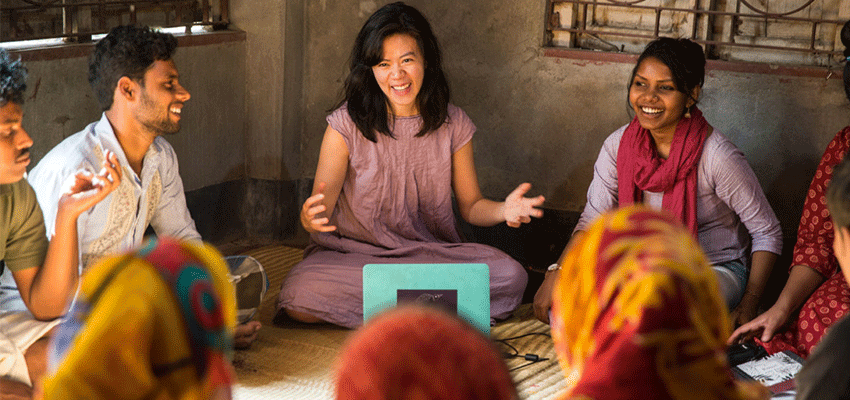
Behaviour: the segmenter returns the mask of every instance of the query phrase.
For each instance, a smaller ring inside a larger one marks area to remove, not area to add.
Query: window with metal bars
[[[553,48],[567,48],[638,54],[649,41],[660,36],[688,38],[703,45],[708,59],[834,68],[844,60],[840,32],[843,25],[850,17],[850,0],[547,0],[546,31],[546,46]]]
[[[185,26],[187,33],[194,27],[202,26],[210,28],[226,27],[229,21],[228,10],[228,0],[1,0],[0,5],[0,43],[5,42],[28,40],[61,38],[70,42],[85,42],[91,40],[92,35],[107,33],[112,27],[128,24],[146,25],[164,28]]]

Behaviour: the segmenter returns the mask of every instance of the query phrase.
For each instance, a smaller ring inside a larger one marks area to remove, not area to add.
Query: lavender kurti
[[[745,252],[766,251],[780,255],[782,246],[782,232],[778,221],[763,192],[755,175],[740,150],[727,138],[715,129],[705,142],[697,173],[697,206],[698,242],[713,265],[748,256]],[[584,230],[600,213],[618,207],[616,162],[620,141],[627,126],[623,126],[607,138],[594,167],[594,176],[587,195],[587,203],[575,230]],[[663,193],[645,192],[644,203],[660,209]]]
[[[397,118],[392,129],[396,139],[377,134],[377,144],[364,138],[348,115],[344,105],[326,118],[330,127],[341,133],[349,151],[348,170],[330,222],[338,228],[335,232],[313,234],[303,260],[292,268],[282,286],[277,307],[308,313],[329,322],[346,327],[356,327],[362,324],[362,267],[371,263],[486,263],[490,269],[491,303],[491,317],[505,318],[520,304],[528,277],[523,267],[503,252],[485,245],[460,242],[452,206],[452,155],[471,140],[476,128],[466,114],[459,108],[449,104],[449,120],[436,131],[421,137],[415,137],[422,119],[418,116]]]

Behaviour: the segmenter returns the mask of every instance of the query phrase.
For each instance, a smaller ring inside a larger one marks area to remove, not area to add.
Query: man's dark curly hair
[[[103,111],[110,109],[113,102],[114,91],[120,78],[126,76],[144,85],[144,73],[154,62],[159,60],[163,61],[171,59],[177,47],[177,40],[173,35],[154,31],[148,27],[128,26],[120,26],[112,29],[109,34],[98,42],[90,58],[89,65],[89,81]]]
[[[27,71],[20,60],[13,60],[10,54],[0,47],[0,106],[4,106],[9,102],[20,104],[24,104],[24,93],[26,89],[26,83]]]

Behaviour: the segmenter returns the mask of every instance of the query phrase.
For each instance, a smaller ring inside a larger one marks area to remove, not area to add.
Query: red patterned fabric
[[[583,234],[575,239],[561,262],[561,272],[553,293],[552,322],[551,328],[554,347],[567,379],[567,399],[629,400],[634,399],[678,400],[718,400],[767,398],[765,388],[757,384],[736,383],[728,366],[724,343],[730,328],[726,307],[720,295],[715,275],[699,246],[686,228],[671,213],[651,209],[641,205],[634,205],[602,214]]]
[[[803,306],[796,321],[792,321],[789,328],[780,332],[770,341],[763,344],[770,354],[785,350],[791,350],[804,357],[808,356],[812,349],[820,340],[831,325],[850,312],[850,289],[839,269],[838,263],[833,253],[834,232],[831,219],[826,206],[825,192],[833,173],[833,167],[839,163],[850,148],[850,125],[842,130],[832,139],[823,155],[807,194],[798,230],[797,241],[794,248],[792,265],[802,265],[812,268],[824,276],[826,280],[812,295]]]
[[[697,166],[700,160],[709,125],[698,108],[693,106],[690,118],[683,118],[678,121],[668,158],[664,160],[658,156],[650,132],[642,127],[636,116],[626,129],[621,140],[617,160],[618,191],[619,205],[624,206],[642,202],[642,191],[663,192],[662,208],[671,212],[681,220],[696,237],[697,233]]]

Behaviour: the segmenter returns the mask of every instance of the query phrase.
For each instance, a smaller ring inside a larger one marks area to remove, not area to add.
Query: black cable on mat
[[[538,332],[532,332],[521,335],[503,339],[497,339],[493,341],[504,345],[511,349],[513,353],[506,352],[502,355],[506,358],[523,358],[531,362],[513,368],[508,370],[511,372],[537,363],[549,360],[549,358],[544,358],[532,353],[528,353],[524,355],[520,355],[518,349],[509,343],[507,342],[510,340],[514,340],[534,335],[539,335],[548,337],[552,337],[548,333]]]

